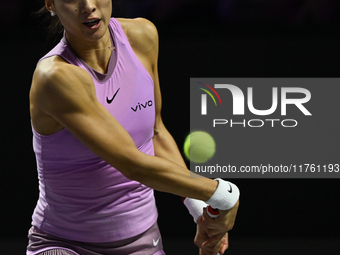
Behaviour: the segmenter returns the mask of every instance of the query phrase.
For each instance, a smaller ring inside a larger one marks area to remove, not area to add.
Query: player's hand
[[[199,250],[199,255],[215,255],[218,253],[222,255],[228,247],[228,233],[224,234],[218,234],[214,236],[210,237],[207,234],[204,228],[203,223],[203,218],[202,216],[198,219],[197,224],[197,230],[194,242],[200,249]]]
[[[239,201],[238,200],[234,207],[229,210],[219,210],[219,216],[216,218],[212,218],[208,216],[207,212],[207,208],[203,208],[203,224],[204,228],[208,235],[212,237],[213,236],[220,234],[225,235],[225,233],[229,231],[233,228],[235,221],[239,205]]]
[[[215,255],[217,250],[219,255],[221,255],[225,253],[229,246],[228,233],[228,231],[223,237],[221,234],[211,237],[202,244],[202,248],[200,250],[200,255],[208,255],[212,254]]]

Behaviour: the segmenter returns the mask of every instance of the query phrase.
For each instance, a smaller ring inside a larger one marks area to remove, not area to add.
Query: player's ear
[[[53,0],[45,0],[45,6],[48,11],[55,13],[54,4],[53,5]]]

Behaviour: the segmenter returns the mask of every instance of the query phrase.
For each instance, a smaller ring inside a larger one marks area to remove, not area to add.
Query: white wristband
[[[203,201],[195,199],[189,198],[185,198],[185,199],[183,202],[184,204],[187,208],[190,214],[192,215],[195,222],[196,223],[199,218],[203,213],[203,208],[208,206],[207,205],[207,204]]]
[[[221,210],[228,210],[232,208],[237,202],[239,198],[240,192],[237,186],[231,182],[225,181],[219,178],[215,179],[215,180],[219,182],[219,183],[214,193],[206,202],[208,204],[212,207]]]

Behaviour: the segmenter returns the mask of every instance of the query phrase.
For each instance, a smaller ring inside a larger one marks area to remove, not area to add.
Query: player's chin
[[[102,28],[100,29],[99,29],[95,31],[87,31],[83,32],[83,37],[84,35],[87,39],[86,40],[92,41],[96,41],[101,39],[105,34],[108,29],[109,28],[104,29],[106,28]]]

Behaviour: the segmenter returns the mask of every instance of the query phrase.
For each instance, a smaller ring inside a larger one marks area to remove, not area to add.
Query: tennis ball
[[[191,161],[195,163],[204,163],[212,157],[214,156],[216,149],[216,147],[214,139],[209,133],[202,131],[194,131],[186,137],[184,144],[184,153],[187,158]]]

